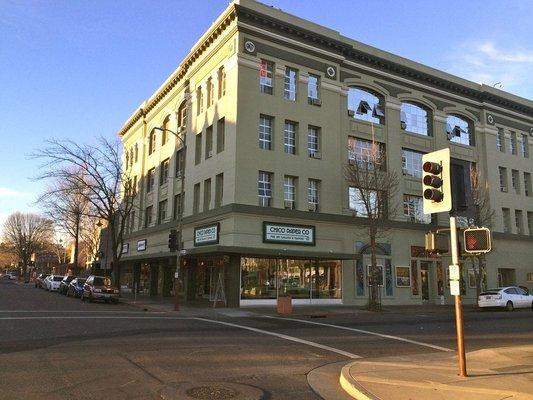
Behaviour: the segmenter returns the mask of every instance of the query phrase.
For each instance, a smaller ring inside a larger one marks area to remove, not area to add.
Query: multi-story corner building
[[[465,80],[363,44],[332,30],[251,0],[236,0],[221,14],[163,85],[133,113],[119,132],[124,145],[124,163],[137,192],[135,209],[131,218],[121,266],[121,284],[151,295],[172,295],[177,253],[168,251],[169,230],[182,226],[183,244],[180,272],[184,297],[188,302],[225,297],[229,306],[274,302],[277,297],[288,292],[298,302],[366,304],[368,296],[369,239],[365,229],[367,219],[354,189],[344,177],[344,165],[363,160],[374,140],[386,152],[387,168],[398,172],[401,184],[393,199],[400,205],[398,213],[389,216],[387,235],[379,239],[380,288],[383,304],[451,303],[447,281],[448,257],[434,257],[424,251],[424,232],[447,224],[447,214],[432,219],[422,214],[421,158],[424,153],[448,147],[453,155],[455,192],[470,193],[470,165],[475,165],[487,187],[493,211],[494,249],[487,257],[487,285],[522,284],[533,290],[533,204],[531,144],[533,140],[533,102],[487,86]],[[467,301],[476,297],[468,261],[462,266]]]

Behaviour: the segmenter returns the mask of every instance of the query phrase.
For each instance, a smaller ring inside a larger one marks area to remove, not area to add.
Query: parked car
[[[36,278],[35,283],[35,287],[38,288],[43,288],[44,280],[51,274],[46,274],[42,273]]]
[[[45,279],[45,289],[48,291],[57,291],[59,290],[60,282],[62,281],[63,277],[62,275],[51,275]]]
[[[81,300],[84,301],[87,299],[90,301],[97,300],[103,300],[106,302],[110,301],[114,302],[118,302],[119,294],[119,290],[112,286],[111,279],[108,277],[91,275],[87,279],[85,283],[82,291]]]
[[[81,296],[86,279],[82,278],[74,278],[70,283],[68,287],[66,295],[68,297],[72,296],[77,297],[81,297]]]
[[[478,305],[480,308],[497,307],[501,307],[505,308],[509,311],[512,311],[516,308],[533,308],[533,295],[530,295],[528,291],[520,287],[512,286],[507,287],[502,287],[488,290],[480,294],[478,298]]]
[[[17,278],[17,273],[14,271],[9,271],[7,272],[7,276],[8,276],[10,280],[16,280]]]
[[[58,292],[64,295],[66,295],[68,287],[71,281],[77,277],[69,275],[67,276],[66,276],[61,280]]]

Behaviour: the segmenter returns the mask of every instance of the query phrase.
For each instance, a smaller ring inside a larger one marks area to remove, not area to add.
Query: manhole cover
[[[239,392],[235,390],[229,388],[218,386],[197,386],[199,387],[194,387],[187,390],[186,393],[190,397],[201,400],[221,400],[232,399],[238,396]]]

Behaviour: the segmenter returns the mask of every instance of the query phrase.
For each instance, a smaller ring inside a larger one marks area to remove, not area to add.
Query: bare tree
[[[87,216],[101,221],[107,225],[109,232],[109,246],[111,253],[113,275],[116,285],[120,286],[120,266],[121,250],[128,217],[133,206],[133,199],[134,195],[131,181],[127,173],[123,171],[120,152],[121,148],[120,141],[110,142],[104,138],[100,138],[97,145],[78,144],[70,140],[49,140],[46,147],[37,151],[32,157],[44,160],[43,171],[37,178],[42,179],[50,179],[63,182],[64,186],[78,188],[76,194],[82,196],[89,204]]]
[[[80,186],[79,182],[73,181],[67,181],[56,179],[39,198],[37,203],[44,211],[47,216],[53,220],[55,225],[74,240],[74,269],[79,270],[80,241],[81,231],[84,219],[88,219],[89,205],[86,194],[86,187]],[[82,175],[84,173],[73,170],[72,174],[78,173]]]
[[[16,212],[8,216],[4,226],[3,234],[4,236],[4,241],[10,251],[15,254],[22,263],[23,267],[23,275],[27,279],[27,268],[32,254],[46,247],[47,243],[51,241],[53,234],[52,224],[50,220],[36,214]]]
[[[97,220],[90,218],[83,218],[80,233],[80,239],[85,252],[86,260],[93,260],[97,258],[100,246],[100,228]]]
[[[380,281],[376,258],[378,238],[384,236],[390,228],[388,222],[389,218],[395,214],[396,208],[394,198],[398,189],[399,179],[395,171],[387,170],[386,165],[386,155],[382,145],[373,140],[369,147],[361,149],[349,148],[349,162],[344,167],[344,176],[349,186],[349,198],[350,208],[354,213],[356,217],[366,217],[364,228],[368,235],[371,255],[371,263],[369,277],[369,309],[380,309],[379,292],[378,285]]]
[[[494,216],[494,210],[491,208],[489,198],[489,188],[488,183],[481,175],[475,164],[472,163],[470,167],[470,177],[472,192],[472,201],[474,208],[474,225],[480,227],[486,227],[491,228]],[[486,271],[486,258],[485,254],[467,256],[471,261],[475,279],[477,296],[479,296],[485,283]]]

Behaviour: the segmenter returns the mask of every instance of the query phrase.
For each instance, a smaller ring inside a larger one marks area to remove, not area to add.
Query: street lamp
[[[180,196],[179,212],[177,216],[178,220],[178,224],[177,227],[178,231],[177,250],[178,251],[177,258],[177,264],[175,278],[175,299],[174,310],[177,311],[179,310],[179,295],[178,291],[179,287],[179,271],[181,263],[182,248],[183,244],[182,225],[182,221],[184,198],[184,186],[186,153],[186,146],[185,142],[181,136],[177,133],[167,128],[157,127],[153,129],[164,132],[168,132],[174,135],[179,141],[183,149],[183,162],[182,160],[183,169],[179,172],[181,172]]]

